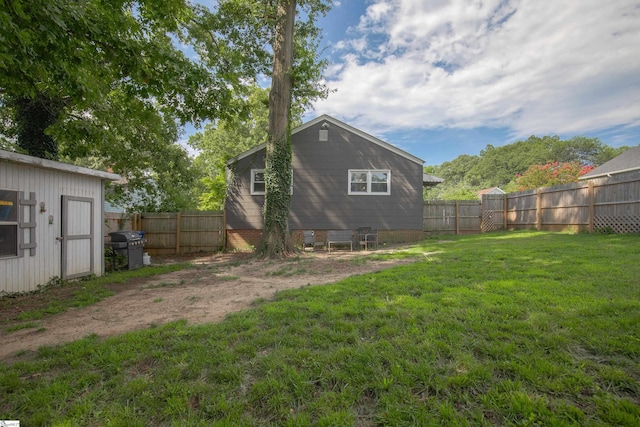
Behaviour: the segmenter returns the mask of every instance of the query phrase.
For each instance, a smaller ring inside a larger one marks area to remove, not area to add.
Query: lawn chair
[[[304,239],[303,246],[303,250],[306,250],[309,246],[312,251],[317,247],[324,247],[324,242],[320,239],[317,240],[316,237],[315,233],[312,229],[308,231],[303,231]]]
[[[303,251],[310,247],[311,250],[314,250],[315,246],[315,235],[314,231],[303,231],[304,238],[303,245]]]
[[[358,240],[361,247],[367,250],[371,247],[377,248],[378,244],[378,232],[370,227],[359,227],[357,231]]]

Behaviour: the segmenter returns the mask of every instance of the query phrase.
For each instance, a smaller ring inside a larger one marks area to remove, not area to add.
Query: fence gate
[[[63,280],[71,279],[92,274],[94,270],[94,200],[90,198],[67,196],[62,196],[62,204],[61,241],[62,246],[61,257],[62,261],[61,276]]]
[[[460,234],[479,233],[481,230],[481,202],[472,200],[448,201],[436,200],[434,201],[425,201],[423,208],[423,228],[426,232],[438,234]]]
[[[482,197],[482,207],[481,232],[488,232],[500,230],[505,228],[505,195],[501,194],[484,194]]]

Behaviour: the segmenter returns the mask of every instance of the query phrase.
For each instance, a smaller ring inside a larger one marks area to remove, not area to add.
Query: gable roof
[[[640,170],[640,145],[628,150],[598,167],[586,174],[579,177],[579,180],[591,179],[616,174],[638,170]]]
[[[482,197],[482,195],[489,194],[505,194],[507,193],[498,187],[491,187],[489,188],[483,189],[478,191],[477,193],[479,197]]]
[[[423,165],[425,161],[405,151],[388,143],[362,131],[332,117],[325,114],[303,124],[292,130],[292,136],[299,132],[300,132],[319,123],[327,122],[330,125],[334,125],[357,135],[402,157],[419,164]],[[228,160],[226,165],[230,165],[263,149],[267,146],[263,143]]]
[[[12,162],[48,169],[94,177],[106,180],[116,181],[121,179],[121,176],[117,174],[91,169],[70,164],[63,163],[31,156],[18,153],[0,150],[0,159],[6,160]]]
[[[444,182],[444,179],[429,174],[423,173],[423,186],[427,187],[428,186],[435,186],[440,183]]]

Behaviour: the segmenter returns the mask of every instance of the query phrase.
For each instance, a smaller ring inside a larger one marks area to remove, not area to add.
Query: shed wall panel
[[[35,232],[37,247],[35,256],[30,256],[28,249],[23,257],[13,258],[0,258],[0,293],[16,293],[33,291],[40,285],[46,285],[52,278],[61,276],[61,244],[56,238],[60,237],[62,212],[61,195],[70,195],[93,198],[97,208],[94,215],[94,274],[99,275],[103,274],[103,263],[102,216],[103,184],[100,178],[37,167],[4,160],[0,160],[0,188],[20,191],[26,193],[35,192],[36,203]],[[87,222],[73,225],[84,229],[88,226]],[[27,236],[28,230],[20,231]]]
[[[91,266],[90,259],[85,255],[90,253],[90,240],[74,240],[68,242],[68,253],[67,274],[70,276],[88,271],[90,270]]]

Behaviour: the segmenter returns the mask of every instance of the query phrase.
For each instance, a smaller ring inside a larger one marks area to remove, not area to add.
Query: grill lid
[[[128,230],[126,231],[121,231],[113,232],[109,233],[112,242],[132,242],[142,240],[141,236],[140,236],[139,232],[135,231]]]

